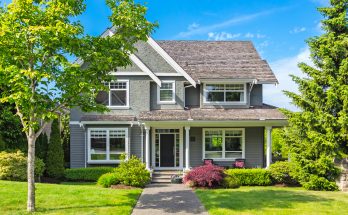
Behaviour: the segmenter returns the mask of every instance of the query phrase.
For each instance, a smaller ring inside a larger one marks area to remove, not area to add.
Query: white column
[[[189,126],[185,126],[185,154],[186,160],[185,165],[185,169],[188,170],[190,169],[190,153],[189,149],[190,145],[189,140],[190,142],[189,137],[190,128]]]
[[[266,127],[267,139],[266,156],[266,168],[268,168],[272,162],[272,127],[268,126],[270,127]]]
[[[146,169],[150,170],[150,127],[146,126],[145,127],[146,134],[145,137],[145,153],[146,155],[145,154],[146,160]]]

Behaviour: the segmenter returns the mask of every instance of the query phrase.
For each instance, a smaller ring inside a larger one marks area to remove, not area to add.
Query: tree
[[[314,65],[314,67],[301,62],[298,67],[308,76],[303,78],[292,76],[293,81],[297,83],[299,87],[299,94],[286,91],[285,93],[300,110],[299,112],[284,111],[289,119],[289,127],[286,139],[290,145],[291,149],[291,159],[297,164],[300,181],[307,189],[322,189],[331,190],[336,189],[335,180],[340,171],[334,165],[334,158],[342,156],[342,152],[347,152],[348,135],[348,29],[347,14],[348,0],[331,0],[331,6],[317,9],[324,17],[322,23],[323,35],[308,39],[308,43],[311,53],[311,59]]]
[[[41,133],[37,139],[35,145],[36,143],[35,150],[36,157],[42,159],[46,165],[47,152],[48,150],[48,138],[46,134],[47,133],[43,133],[45,132]]]
[[[63,177],[64,173],[64,154],[60,132],[59,123],[57,119],[53,121],[51,128],[51,133],[48,146],[46,161],[46,171],[48,176],[54,178],[59,179]]]
[[[106,107],[95,102],[96,93],[106,89],[102,82],[113,80],[110,72],[120,67],[124,67],[130,64],[129,54],[135,51],[134,44],[141,40],[145,41],[156,25],[145,20],[146,8],[132,0],[105,0],[112,13],[109,17],[112,26],[113,35],[106,37],[96,37],[84,34],[84,29],[79,21],[75,21],[85,10],[86,6],[83,0],[13,0],[11,4],[0,7],[0,86],[6,86],[6,90],[1,93],[0,102],[8,102],[15,105],[17,115],[19,116],[25,132],[28,144],[28,192],[27,211],[35,211],[35,188],[34,175],[35,143],[37,138],[52,120],[58,118],[58,114],[63,112],[63,110],[78,106],[83,111],[108,111]],[[80,60],[73,62],[68,60],[72,55]],[[81,67],[82,58],[86,66]]]

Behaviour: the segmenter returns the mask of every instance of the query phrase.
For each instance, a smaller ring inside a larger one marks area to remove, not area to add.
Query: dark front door
[[[163,167],[174,167],[174,145],[175,135],[173,134],[160,134],[160,166]]]

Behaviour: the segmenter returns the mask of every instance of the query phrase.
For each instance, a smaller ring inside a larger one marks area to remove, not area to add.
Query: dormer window
[[[205,84],[204,87],[204,103],[219,104],[245,104],[246,102],[246,84]]]
[[[174,104],[175,102],[175,81],[162,81],[161,87],[158,86],[157,95],[157,103],[160,104]]]
[[[129,81],[127,80],[116,80],[118,81],[113,81],[105,84],[109,89],[109,91],[102,91],[98,93],[97,98],[97,102],[101,104],[103,104],[111,108],[125,108],[129,107]]]

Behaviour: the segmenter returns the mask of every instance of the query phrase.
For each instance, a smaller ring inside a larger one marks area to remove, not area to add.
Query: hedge
[[[239,179],[240,185],[245,186],[265,186],[272,185],[272,179],[270,171],[265,169],[230,169],[225,171],[226,175],[233,176]]]
[[[115,169],[112,167],[89,167],[87,168],[82,168],[66,169],[64,175],[66,180],[71,181],[94,181],[96,182],[100,176],[106,173],[112,172]]]

